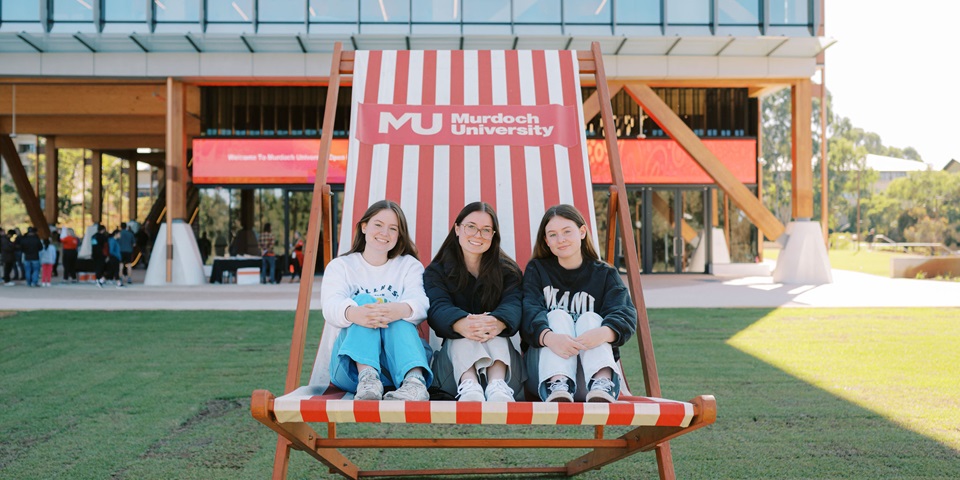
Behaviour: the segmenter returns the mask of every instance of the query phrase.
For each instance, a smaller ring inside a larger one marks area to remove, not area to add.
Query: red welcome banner
[[[367,144],[414,145],[481,145],[536,146],[558,145],[572,147],[579,144],[580,126],[577,109],[569,106],[555,105],[483,105],[475,106],[453,105],[401,105],[357,103],[357,126],[356,139]]]
[[[193,144],[193,184],[314,184],[320,147],[320,139],[194,139]],[[348,143],[347,139],[336,139],[332,141],[328,167],[327,183],[343,183],[345,179]]]
[[[320,139],[195,139],[193,143],[193,183],[198,184],[258,184],[262,185],[313,184],[316,174],[316,164],[320,143]],[[703,170],[675,141],[668,139],[645,139],[641,140],[617,140],[626,184],[710,184],[715,183]],[[704,144],[742,183],[756,184],[756,141],[751,139],[703,139]],[[612,183],[604,140],[587,140],[587,148],[593,183],[604,184]],[[332,141],[328,170],[327,184],[341,184],[345,182],[348,144],[347,139],[336,139]]]
[[[716,183],[678,143],[670,139],[645,139],[641,140],[617,140],[626,184],[711,184]],[[743,184],[757,184],[757,166],[756,139],[701,139],[704,144],[733,174]],[[607,153],[603,140],[587,140],[587,146],[592,179],[593,183],[606,184],[612,183]]]

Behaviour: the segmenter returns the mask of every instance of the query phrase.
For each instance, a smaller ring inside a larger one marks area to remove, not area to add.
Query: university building
[[[119,218],[144,223],[153,231],[166,220],[191,224],[197,237],[208,236],[215,254],[256,252],[255,235],[269,221],[285,249],[293,244],[294,231],[305,235],[333,48],[337,41],[347,50],[587,49],[599,41],[613,98],[614,126],[601,123],[593,85],[583,84],[585,124],[602,239],[610,178],[601,139],[616,134],[626,178],[629,200],[643,273],[712,273],[731,265],[756,263],[764,240],[788,239],[789,229],[763,208],[760,200],[761,98],[785,87],[793,92],[793,218],[804,225],[820,223],[813,216],[811,101],[823,91],[811,78],[823,72],[823,52],[833,41],[824,37],[823,0],[44,0],[0,0],[0,144],[5,182],[12,182],[40,233],[63,222],[57,203],[60,150],[81,149],[90,169],[85,224],[72,226],[79,231],[103,220],[102,175],[104,155],[125,160],[129,200]],[[338,104],[328,182],[333,186],[335,211],[341,205],[350,119],[349,77]],[[641,107],[641,87],[649,87],[672,113],[667,121],[682,122],[695,136],[680,138]],[[30,178],[23,166],[33,150],[45,182]],[[720,165],[728,176],[709,175],[702,162]],[[149,208],[138,208],[137,194],[149,197]],[[745,186],[752,199],[732,194]]]

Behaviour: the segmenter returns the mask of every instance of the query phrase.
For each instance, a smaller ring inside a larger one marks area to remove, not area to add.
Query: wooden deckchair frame
[[[488,438],[484,439],[438,438],[419,439],[337,438],[335,423],[327,423],[327,435],[321,436],[306,423],[279,423],[273,413],[274,395],[265,390],[256,390],[251,399],[252,416],[279,434],[274,463],[273,479],[285,479],[291,448],[305,451],[343,477],[456,475],[473,474],[556,474],[569,476],[600,467],[640,451],[655,450],[660,478],[675,478],[668,440],[715,422],[717,405],[711,395],[702,395],[692,400],[694,416],[688,427],[640,426],[615,439],[603,438],[603,426],[594,426],[594,439],[572,439]],[[325,184],[341,75],[353,74],[355,52],[344,52],[338,41],[334,49],[324,115],[321,146],[315,183],[294,327],[284,393],[290,393],[300,385],[302,366],[321,224],[325,225],[323,240],[325,260],[329,260],[332,247],[332,228],[329,186]],[[513,467],[476,469],[362,470],[341,453],[337,448],[593,448],[591,452],[558,467]],[[627,269],[628,286],[638,312],[637,332],[646,396],[661,397],[648,319],[639,276],[639,259],[632,228],[620,228]],[[626,192],[623,173],[615,136],[607,135],[606,144],[613,182],[608,215],[607,258],[612,259],[617,225],[632,226],[626,195],[617,192]],[[602,119],[605,125],[614,125],[611,101],[599,45],[594,41],[590,51],[578,52],[579,73],[595,75]]]

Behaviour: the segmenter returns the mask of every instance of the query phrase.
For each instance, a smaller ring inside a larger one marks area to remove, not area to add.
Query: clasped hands
[[[614,341],[616,337],[612,329],[606,325],[586,331],[577,337],[571,337],[570,335],[548,331],[543,338],[543,344],[554,353],[562,358],[567,359],[577,355],[582,351],[592,349],[604,343],[610,343]]]
[[[373,303],[360,306],[350,306],[345,312],[345,316],[351,323],[369,328],[386,328],[390,323],[407,317],[413,313],[410,306],[402,302],[392,302],[388,303]]]
[[[497,337],[507,327],[504,323],[495,317],[485,313],[486,314],[474,314],[468,315],[454,323],[453,330],[465,338],[483,343]]]

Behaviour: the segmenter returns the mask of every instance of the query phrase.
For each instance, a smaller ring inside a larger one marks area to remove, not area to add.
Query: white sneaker
[[[416,401],[425,401],[429,400],[429,394],[427,389],[423,382],[418,377],[410,376],[404,379],[400,387],[396,390],[387,393],[383,396],[383,400]]]
[[[514,391],[503,379],[498,379],[490,382],[486,388],[485,393],[486,398],[488,401],[499,402],[515,402]]]
[[[15,283],[11,281],[12,282],[8,282],[3,285],[7,286],[15,286]]]
[[[458,401],[483,402],[485,399],[483,388],[478,383],[471,379],[467,379],[460,383],[457,390],[457,397]]]
[[[585,401],[590,402],[601,402],[612,403],[616,401],[616,399],[613,394],[614,393],[615,385],[612,380],[605,378],[594,378],[591,383],[590,389],[586,395]]]
[[[381,400],[383,395],[383,387],[376,370],[371,367],[360,372],[358,381],[357,391],[354,397],[357,400]]]
[[[550,392],[548,396],[545,400],[547,402],[573,402],[573,397],[569,391],[569,385],[566,378],[562,378],[548,383],[547,388],[548,392]]]

